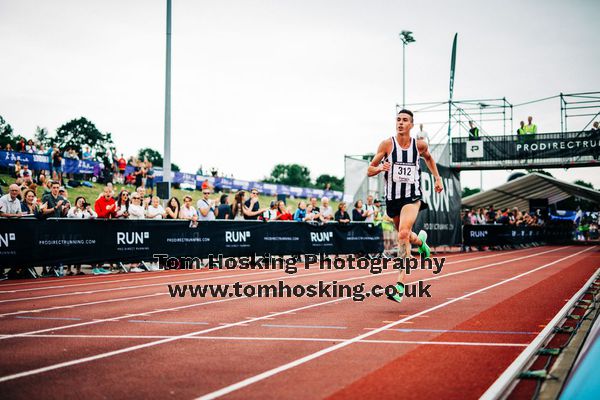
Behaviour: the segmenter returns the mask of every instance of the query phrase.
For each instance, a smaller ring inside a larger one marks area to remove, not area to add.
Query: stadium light
[[[416,42],[416,41],[412,35],[412,32],[403,30],[399,35],[401,40],[403,44],[403,101],[402,105],[404,109],[405,107],[405,49],[407,44],[411,43]]]

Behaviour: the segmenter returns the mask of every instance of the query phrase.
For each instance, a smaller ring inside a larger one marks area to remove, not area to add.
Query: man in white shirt
[[[321,199],[321,205],[320,210],[321,214],[321,218],[323,222],[327,222],[333,220],[334,216],[333,208],[329,205],[329,200],[326,196]]]
[[[147,208],[146,213],[146,217],[149,219],[161,219],[165,217],[166,216],[166,212],[160,203],[160,199],[157,195],[152,198],[152,204],[150,204]]]
[[[429,139],[428,134],[427,132],[423,130],[423,124],[420,124],[420,130],[417,134],[416,138],[419,139],[424,140],[429,146]]]
[[[203,196],[197,203],[198,217],[198,221],[208,221],[216,219],[216,214],[218,211],[215,205],[215,201],[209,198],[211,191],[209,188],[205,188],[202,190]]]
[[[1,197],[0,198],[0,217],[20,217],[27,213],[23,213],[21,209],[21,203],[18,197],[21,192],[20,188],[17,184],[13,184],[9,186],[9,193]]]
[[[363,206],[363,210],[366,211],[366,215],[365,222],[374,222],[376,213],[376,207],[374,203],[374,199],[372,195],[368,195],[366,204]]]

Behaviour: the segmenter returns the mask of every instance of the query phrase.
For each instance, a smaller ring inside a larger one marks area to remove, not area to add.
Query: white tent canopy
[[[462,205],[467,207],[474,208],[485,207],[492,205],[497,209],[518,207],[521,210],[529,210],[529,200],[536,199],[548,199],[548,204],[554,204],[565,199],[575,196],[598,203],[600,203],[600,192],[583,186],[558,180],[552,177],[537,173],[531,173],[501,185],[493,189],[471,195],[462,199]]]

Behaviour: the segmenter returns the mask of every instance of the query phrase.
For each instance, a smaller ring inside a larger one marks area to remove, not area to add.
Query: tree
[[[143,160],[147,160],[151,162],[155,166],[159,167],[163,167],[163,159],[162,155],[159,151],[149,148],[143,148],[139,150],[137,155],[138,159]],[[174,172],[180,172],[180,168],[176,163],[171,163],[171,170]]]
[[[532,173],[537,173],[551,177],[553,177],[554,176],[550,173],[544,170],[536,170],[530,169],[526,171],[531,174]]]
[[[462,191],[461,198],[463,198],[480,192],[481,190],[482,189],[476,188],[472,189],[468,187],[464,187]]]
[[[586,182],[582,180],[577,180],[573,182],[575,183],[575,184],[586,187],[592,189],[594,189],[593,184]]]
[[[3,149],[10,143],[14,150],[15,142],[14,144],[13,130],[12,126],[6,122],[4,118],[0,114],[0,145]]]
[[[84,117],[69,121],[58,128],[54,137],[49,138],[50,143],[56,143],[61,152],[70,147],[80,151],[86,145],[90,147],[98,156],[102,156],[114,151],[115,149],[111,133],[104,134],[97,129],[95,125]]]
[[[270,183],[275,183],[293,186],[307,187],[311,187],[310,170],[304,166],[296,164],[278,164],[273,169],[270,176],[264,179],[263,182]]]
[[[315,186],[320,189],[324,189],[328,183],[331,185],[331,190],[344,191],[344,178],[338,178],[334,176],[326,174],[323,174],[316,178]]]
[[[50,147],[52,145],[48,129],[46,128],[42,128],[39,126],[36,127],[36,132],[34,136],[34,139],[37,145],[42,145],[46,148]]]

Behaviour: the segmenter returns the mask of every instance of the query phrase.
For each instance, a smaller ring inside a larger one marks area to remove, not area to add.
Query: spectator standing
[[[290,221],[294,220],[292,215],[286,208],[285,202],[280,200],[277,205],[277,210],[276,219],[282,221]]]
[[[247,212],[244,202],[245,192],[241,190],[235,194],[232,209],[233,220],[244,220]]]
[[[33,140],[29,139],[26,146],[26,152],[30,154],[32,154],[36,153],[36,148],[34,142],[33,144]]]
[[[86,200],[84,196],[78,196],[75,201],[75,205],[68,210],[67,217],[69,218],[86,219],[90,219],[97,218],[98,215],[91,206]]]
[[[94,208],[99,218],[116,218],[116,212],[117,208],[115,199],[113,198],[113,194],[111,186],[106,186],[103,191],[103,195],[96,200]]]
[[[203,197],[197,201],[198,219],[200,221],[211,221],[216,219],[216,214],[219,211],[215,209],[215,201],[212,199],[210,199],[211,190],[208,188],[202,190]]]
[[[129,197],[129,192],[123,188],[119,194],[116,200],[116,218],[129,218],[129,205],[130,204]]]
[[[367,198],[367,202],[362,209],[365,223],[366,222],[374,222],[376,212],[376,208],[374,204],[374,199],[372,195],[368,195]]]
[[[263,213],[263,219],[266,221],[273,221],[277,219],[277,202],[275,201],[271,201],[270,206],[270,208]]]
[[[252,188],[250,195],[250,199],[246,200],[244,204],[248,211],[244,213],[244,218],[248,220],[257,220],[258,218],[266,209],[260,209],[259,199],[258,198],[259,193],[257,188]]]
[[[129,206],[129,219],[146,219],[146,211],[142,203],[142,199],[139,193],[133,192],[130,197],[131,203]]]
[[[59,189],[60,187],[59,182],[51,182],[51,192],[44,195],[42,199],[42,205],[41,209],[44,216],[49,217],[59,218],[63,216],[63,209],[66,203],[66,199],[59,194]]]
[[[352,212],[352,221],[359,222],[365,221],[367,215],[366,211],[363,211],[363,204],[362,200],[357,200],[355,203],[354,208]]]
[[[148,207],[146,213],[146,217],[149,219],[162,219],[166,217],[166,213],[164,209],[160,203],[160,199],[158,196],[154,196],[153,198],[152,196],[152,202]]]
[[[525,136],[526,134],[524,121],[520,121],[520,126],[517,130],[517,136],[519,140],[522,140]]]
[[[27,189],[23,195],[23,199],[21,203],[21,211],[25,214],[31,216],[37,216],[40,212],[35,193],[32,189]]]
[[[534,139],[537,132],[537,127],[532,121],[532,116],[528,116],[528,123],[524,128],[526,134],[530,139]]]
[[[307,206],[305,202],[304,201],[300,201],[298,205],[298,209],[295,212],[293,217],[294,221],[301,222],[306,221],[307,219]]]
[[[469,140],[479,140],[480,136],[479,128],[476,126],[475,125],[474,121],[470,120],[469,123],[470,128],[469,131]]]
[[[420,124],[420,131],[418,132],[416,136],[417,140],[424,140],[429,146],[429,136],[427,132],[423,130],[423,124]]]
[[[179,219],[180,208],[181,208],[179,200],[175,197],[172,197],[168,202],[166,207],[165,209],[166,215],[166,219]]]
[[[346,210],[347,206],[345,202],[340,202],[338,206],[338,211],[336,211],[334,218],[336,222],[341,223],[348,223],[352,220],[350,220],[350,216]]]
[[[220,198],[220,204],[218,207],[217,213],[216,214],[216,218],[219,219],[223,220],[232,219],[232,210],[230,205],[229,204],[229,196],[226,194],[222,194]]]
[[[494,209],[493,205],[491,205],[488,210],[486,214],[486,224],[495,224],[497,216],[497,214],[495,210]]]
[[[54,147],[52,154],[52,164],[53,180],[58,181],[56,182],[62,183],[62,158],[60,152],[60,150],[56,147]]]
[[[145,186],[148,191],[150,196],[153,196],[154,182],[154,178],[155,172],[153,168],[153,165],[149,160],[146,164],[146,184]]]
[[[188,195],[186,195],[183,200],[184,202],[183,206],[181,208],[179,218],[187,220],[194,221],[194,222],[198,220],[198,216],[196,211],[192,204],[192,197]]]
[[[21,217],[23,214],[21,204],[19,197],[21,193],[20,187],[16,184],[11,184],[9,187],[9,193],[1,197],[0,198],[0,217]]]
[[[117,165],[119,173],[121,182],[124,182],[125,170],[126,170],[127,162],[125,158],[124,159],[123,154],[121,154],[119,159],[117,161]]]
[[[332,208],[329,204],[329,198],[325,197],[324,196],[321,200],[321,205],[320,209],[322,221],[325,222],[332,221],[334,218],[334,213]]]

